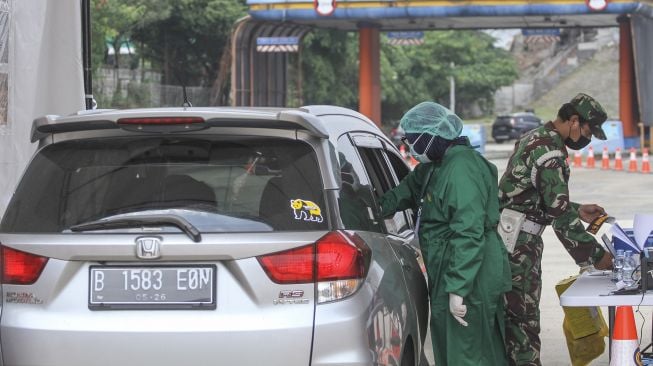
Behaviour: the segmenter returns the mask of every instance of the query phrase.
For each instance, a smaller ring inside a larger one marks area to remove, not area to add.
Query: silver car
[[[32,140],[39,146],[14,193],[0,224],[1,269],[0,349],[2,365],[110,365],[426,365],[423,348],[428,322],[427,288],[411,211],[398,212],[390,219],[379,218],[378,197],[397,183],[409,170],[394,146],[369,119],[352,110],[329,106],[310,106],[295,109],[249,108],[185,108],[89,111],[66,117],[48,116],[33,121]]]

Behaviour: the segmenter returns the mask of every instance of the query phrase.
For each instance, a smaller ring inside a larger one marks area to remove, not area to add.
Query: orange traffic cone
[[[602,158],[602,170],[609,170],[610,168],[610,164],[607,147],[603,147]]]
[[[651,172],[650,164],[649,159],[649,155],[648,148],[644,148],[643,150],[642,157],[642,162],[641,173],[645,173],[647,174]]]
[[[576,167],[582,167],[582,161],[581,152],[577,150],[574,154],[574,159],[573,166]]]
[[[586,163],[586,167],[589,168],[594,168],[595,166],[595,161],[593,148],[590,146],[588,149],[588,155]]]
[[[621,171],[623,171],[623,163],[621,153],[621,149],[619,148],[617,148],[615,152],[615,165],[614,170]]]
[[[631,172],[637,172],[637,166],[636,153],[634,148],[631,148],[630,151],[629,162],[629,166],[628,171]]]
[[[632,306],[618,306],[616,312],[611,348],[611,353],[610,366],[635,365],[642,365],[638,339]]]

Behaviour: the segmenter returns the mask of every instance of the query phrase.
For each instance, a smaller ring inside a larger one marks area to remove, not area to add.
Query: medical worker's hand
[[[449,293],[449,301],[450,311],[453,316],[460,324],[464,326],[468,326],[468,323],[463,319],[466,314],[467,308],[463,303],[463,299],[462,297],[452,293]]]
[[[580,205],[579,210],[579,215],[581,219],[587,223],[591,223],[594,220],[600,216],[605,214],[605,210],[601,206],[594,204],[583,204],[585,205]]]

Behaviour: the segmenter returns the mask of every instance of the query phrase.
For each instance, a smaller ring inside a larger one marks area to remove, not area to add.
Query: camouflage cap
[[[588,122],[593,135],[601,140],[606,140],[606,136],[601,126],[607,118],[607,114],[599,103],[595,99],[588,95],[583,93],[578,93],[570,102],[574,107],[582,119],[586,122]]]

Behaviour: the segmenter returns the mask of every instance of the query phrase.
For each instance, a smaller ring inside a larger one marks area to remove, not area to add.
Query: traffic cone
[[[647,174],[651,172],[649,159],[649,155],[648,148],[644,148],[643,150],[642,157],[642,162],[641,173],[645,173]]]
[[[581,152],[577,150],[576,150],[574,154],[574,159],[573,166],[576,167],[582,167],[582,161]]]
[[[630,151],[629,162],[629,166],[628,171],[631,172],[637,172],[637,167],[636,152],[634,148],[631,148]]]
[[[634,317],[633,311],[631,306],[618,306],[616,312],[614,325],[614,329],[611,346],[611,353],[610,366],[619,366],[642,365],[641,356]]]
[[[595,166],[595,161],[593,148],[590,146],[588,149],[588,155],[586,163],[586,167],[589,168],[594,168]]]
[[[621,149],[619,148],[617,148],[615,152],[615,163],[614,170],[619,171],[623,171],[623,163],[621,153]]]
[[[609,170],[610,168],[610,164],[607,147],[603,147],[602,158],[602,170]]]

